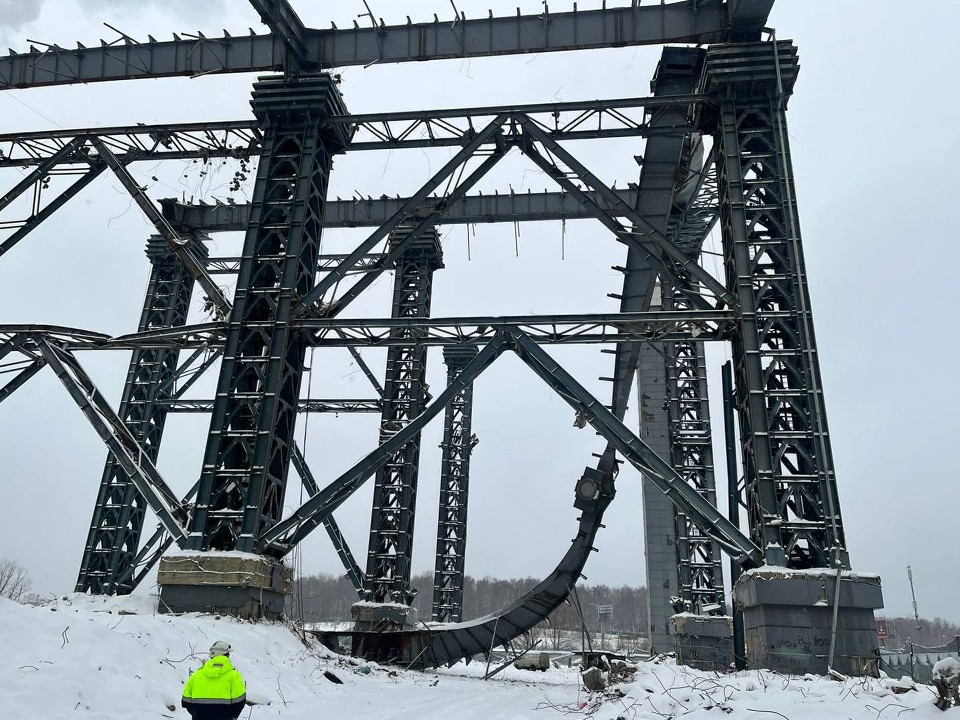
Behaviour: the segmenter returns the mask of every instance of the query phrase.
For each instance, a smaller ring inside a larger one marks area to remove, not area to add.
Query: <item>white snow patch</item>
[[[336,656],[315,644],[305,644],[290,628],[278,623],[251,623],[199,614],[155,615],[156,597],[147,595],[112,598],[71,594],[43,607],[28,607],[0,599],[0,692],[3,720],[153,720],[189,717],[179,706],[183,683],[205,658],[212,641],[225,640],[233,646],[231,658],[247,680],[249,698],[257,704],[244,711],[243,720],[279,717],[294,720],[323,718],[449,720],[537,720],[626,718],[636,720],[782,717],[792,720],[843,718],[862,720],[902,716],[915,720],[960,718],[960,707],[940,713],[930,688],[894,696],[888,679],[853,679],[842,682],[815,676],[787,676],[765,671],[751,671],[722,675],[683,668],[667,662],[641,662],[633,683],[617,686],[624,696],[590,695],[580,687],[578,668],[559,667],[536,673],[509,667],[488,682],[481,680],[487,666],[482,661],[426,672],[409,671]],[[344,683],[338,686],[323,678],[324,670],[332,670]]]

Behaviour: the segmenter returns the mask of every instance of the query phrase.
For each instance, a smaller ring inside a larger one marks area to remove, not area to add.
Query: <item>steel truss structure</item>
[[[478,440],[472,432],[473,386],[466,384],[446,408],[442,445],[442,460],[432,618],[436,622],[459,622],[462,618],[463,591],[466,546],[470,456]],[[453,346],[444,349],[444,357],[448,371],[447,385],[452,383],[478,352],[475,346]]]
[[[282,70],[254,84],[253,121],[20,133],[0,137],[0,165],[27,172],[0,200],[0,213],[32,191],[31,215],[1,223],[0,257],[106,170],[112,170],[158,231],[148,244],[152,272],[138,332],[117,337],[76,329],[38,325],[0,326],[0,402],[49,365],[110,450],[76,588],[101,593],[129,593],[171,544],[197,551],[237,550],[282,559],[315,528],[323,524],[360,596],[380,602],[411,602],[409,580],[421,429],[442,412],[446,419],[432,617],[452,625],[419,633],[417,665],[452,662],[513,638],[551,614],[580,577],[624,460],[640,470],[652,490],[669,500],[664,535],[646,540],[674,568],[675,592],[689,608],[705,613],[724,604],[718,552],[731,553],[742,566],[848,567],[804,265],[784,110],[799,68],[793,45],[761,39],[773,0],[695,0],[589,11],[455,21],[319,31],[303,26],[287,0],[251,0],[271,34],[113,43],[68,50],[55,46],[0,58],[0,89],[180,75]],[[507,350],[514,353],[608,442],[594,467],[585,467],[575,487],[578,533],[554,571],[531,592],[492,618],[462,622],[473,381]],[[432,274],[443,265],[435,229],[438,224],[595,218],[627,249],[620,313],[606,315],[432,318],[430,312]],[[361,115],[349,115],[328,67],[673,42],[707,44],[708,48],[666,48],[649,98]],[[729,340],[733,352],[748,535],[717,510],[703,344]],[[409,197],[325,201],[333,156],[340,152],[454,146],[454,157]],[[155,203],[128,173],[132,162],[188,159],[260,160],[250,205]],[[301,412],[381,412],[380,441],[370,453],[329,485],[320,488],[293,437]],[[168,412],[210,412],[211,422],[199,481],[182,499],[171,493],[155,465]],[[370,399],[300,399],[306,351],[310,347],[348,347],[374,389]],[[639,182],[625,191],[610,188],[564,146],[566,140],[646,137]],[[544,344],[601,343],[615,357],[610,402],[597,400],[545,352]],[[556,180],[559,192],[471,194],[478,181],[514,148]],[[373,475],[375,494],[366,571],[360,568],[332,513]],[[119,410],[110,408],[78,360],[77,352],[133,349]],[[384,272],[396,273],[390,318],[344,320],[339,315]],[[642,413],[640,434],[626,426],[627,400],[639,366],[662,378],[662,388],[640,387],[660,413]],[[323,227],[369,227],[370,233],[350,254],[320,255]],[[428,347],[445,346],[449,384],[432,399],[424,381]],[[699,264],[702,242],[714,224],[721,230],[725,275],[716,278]],[[241,256],[209,258],[204,242],[208,233],[244,230]],[[219,361],[219,380],[213,400],[184,397],[196,379]],[[282,513],[291,465],[310,497],[290,515]],[[199,284],[214,322],[186,325],[193,284]],[[383,384],[356,352],[362,345],[389,349]],[[51,201],[44,191],[58,173],[79,177]],[[141,537],[147,507],[162,525],[145,543]],[[660,453],[642,439],[653,426],[666,428]],[[235,274],[237,293],[229,300],[213,277]]]

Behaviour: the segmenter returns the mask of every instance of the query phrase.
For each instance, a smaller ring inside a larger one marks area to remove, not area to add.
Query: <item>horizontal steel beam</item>
[[[664,341],[694,338],[706,341],[727,339],[734,328],[735,314],[729,310],[690,310],[628,313],[459,317],[449,318],[392,318],[374,319],[308,318],[292,321],[292,325],[309,335],[310,345],[321,347],[342,347],[407,345],[416,344],[435,346],[488,343],[499,330],[519,329],[539,344],[589,344],[631,341]],[[56,340],[61,347],[74,351],[116,350],[175,348],[202,348],[215,349],[223,345],[225,324],[215,322],[148,331],[115,337],[81,330],[41,325],[0,325],[0,339],[22,335],[43,335]]]
[[[300,62],[307,67],[326,68],[391,63],[674,43],[715,43],[731,36],[731,21],[750,25],[744,35],[758,35],[764,24],[755,9],[731,14],[724,0],[687,0],[679,2],[598,10],[550,13],[546,5],[544,13],[470,20],[462,14],[452,22],[434,17],[434,22],[391,26],[380,23],[376,27],[320,30],[304,28],[301,37],[304,48]],[[201,34],[186,38],[175,36],[173,41],[139,43],[126,36],[112,43],[101,42],[100,46],[67,49],[54,45],[0,58],[0,89],[21,88],[132,79],[284,70],[288,47],[283,37],[270,35],[207,37]],[[751,4],[742,0],[735,5],[746,7]]]
[[[292,325],[309,334],[311,345],[327,347],[388,346],[418,344],[434,346],[461,344],[480,344],[489,342],[498,330],[518,328],[540,344],[588,344],[632,341],[697,339],[702,340],[726,340],[734,327],[735,315],[728,309],[604,314],[586,314],[461,317],[453,318],[396,318],[374,319],[313,318],[291,321]],[[225,329],[222,323],[208,323],[136,333],[112,338],[101,334],[65,333],[61,330],[57,337],[63,346],[73,350],[123,350],[153,348],[216,348],[222,345]],[[44,333],[40,326],[14,326],[32,333]],[[0,326],[0,338],[4,335],[8,326]]]
[[[372,399],[310,399],[299,401],[298,411],[312,413],[377,413],[382,411],[382,404],[380,400]],[[196,413],[208,413],[213,411],[214,399],[171,399],[154,401],[155,405],[162,406],[167,412]]]
[[[499,115],[526,116],[554,138],[562,140],[627,137],[652,134],[682,134],[690,129],[684,124],[650,129],[645,116],[650,109],[671,106],[686,106],[706,102],[706,96],[690,95],[665,98],[643,97],[501,106],[386,112],[337,116],[329,119],[330,123],[355,126],[355,134],[347,151],[461,146],[483,125]],[[229,158],[248,159],[259,154],[263,135],[255,119],[235,121],[119,126],[5,133],[0,135],[0,167],[27,167],[40,166],[54,159],[60,164],[89,164],[91,149],[88,144],[97,138],[123,163],[160,160]],[[504,131],[508,137],[514,128],[508,126]]]
[[[595,217],[578,198],[568,192],[539,192],[469,195],[446,206],[439,223],[443,225],[588,219]],[[238,232],[246,229],[250,211],[249,204],[185,204],[172,199],[160,200],[166,219],[178,230],[185,233],[198,231],[207,234],[221,232]],[[327,200],[324,213],[324,227],[338,228],[379,227],[397,212],[409,199],[401,197],[368,198]],[[235,272],[240,258],[215,258],[207,265],[211,273]],[[637,188],[614,190],[632,208],[637,198]],[[422,203],[424,216],[444,202],[444,198],[430,197]],[[587,193],[602,207],[606,203],[595,193]],[[610,208],[611,215],[620,216],[616,208]]]

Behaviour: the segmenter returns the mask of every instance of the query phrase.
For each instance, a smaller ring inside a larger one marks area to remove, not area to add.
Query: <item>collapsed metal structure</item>
[[[109,447],[77,585],[79,591],[130,593],[172,544],[193,552],[242,551],[280,560],[316,527],[323,524],[363,600],[410,604],[410,569],[421,428],[442,412],[446,413],[432,619],[448,623],[425,630],[354,633],[354,649],[382,659],[412,655],[421,666],[450,662],[510,640],[547,617],[570,593],[592,548],[622,458],[643,473],[652,635],[664,643],[672,600],[703,614],[724,605],[719,551],[730,553],[742,567],[849,568],[827,427],[784,114],[799,69],[796,47],[762,32],[774,0],[695,0],[568,12],[431,23],[321,30],[304,27],[287,0],[250,0],[272,33],[140,43],[131,40],[69,50],[55,46],[0,58],[0,89],[229,72],[277,73],[254,84],[252,121],[18,133],[0,136],[0,167],[26,168],[28,173],[0,200],[0,211],[31,190],[36,202],[28,219],[5,223],[0,257],[102,173],[113,171],[157,229],[147,245],[152,271],[138,332],[120,337],[49,326],[0,326],[0,364],[12,376],[0,390],[0,403],[48,364]],[[537,588],[492,618],[460,623],[467,530],[472,382],[505,351],[512,351],[606,440],[606,446],[577,482],[578,534],[557,567]],[[431,315],[431,277],[443,262],[435,227],[442,224],[576,219],[595,218],[627,247],[620,313],[608,315],[436,318]],[[652,97],[503,107],[350,115],[327,67],[667,43],[654,81]],[[126,170],[132,163],[170,159],[260,157],[250,205],[154,203]],[[459,148],[451,160],[411,197],[326,200],[332,157],[343,152],[444,146]],[[750,528],[747,535],[717,510],[703,345],[710,340],[731,342],[743,474],[737,488]],[[299,412],[381,412],[380,442],[368,455],[327,487],[319,488],[293,436]],[[199,481],[184,498],[176,497],[154,467],[169,412],[210,412],[211,422]],[[348,347],[371,383],[371,398],[301,400],[305,353],[311,347]],[[639,181],[626,190],[609,188],[565,148],[565,140],[645,137]],[[613,356],[612,397],[606,404],[585,390],[542,347],[559,343],[602,343]],[[470,189],[513,148],[523,153],[560,185],[557,192],[480,194]],[[349,550],[332,512],[372,475],[375,494],[365,571]],[[111,409],[77,360],[78,351],[133,350],[121,404]],[[343,319],[340,313],[389,270],[396,272],[391,315],[385,319]],[[319,242],[323,227],[375,227],[349,255],[322,255]],[[431,400],[425,384],[427,349],[444,345],[449,384]],[[699,264],[703,240],[716,224],[722,233],[724,277],[716,278]],[[212,233],[245,230],[240,257],[209,257],[206,241]],[[291,465],[311,497],[284,518],[284,494]],[[623,422],[637,368],[642,392],[641,438]],[[212,400],[184,398],[198,377],[219,362],[219,382]],[[383,384],[355,351],[364,345],[389,348]],[[195,283],[217,320],[201,325],[186,325]],[[43,190],[52,174],[77,174],[75,182],[52,199]],[[148,507],[162,523],[152,537],[142,537]],[[216,275],[236,276],[236,294],[227,299]]]

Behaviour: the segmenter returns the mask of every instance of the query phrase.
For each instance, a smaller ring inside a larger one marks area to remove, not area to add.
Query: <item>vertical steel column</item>
[[[716,505],[716,495],[704,344],[695,340],[665,343],[671,458],[673,466],[684,479],[712,504]],[[678,510],[676,516],[679,595],[693,612],[706,614],[707,610],[723,610],[724,598],[720,549],[686,514]],[[686,295],[675,291],[665,298],[664,309],[671,310],[691,309]]]
[[[134,586],[133,575],[125,572],[137,555],[147,503],[111,453],[106,461],[76,586],[76,591],[109,594],[129,594]],[[151,462],[156,463],[167,415],[166,407],[156,404],[160,391],[175,374],[179,350],[134,350],[131,359],[118,413]],[[160,236],[152,236],[145,251],[151,263],[151,272],[139,326],[140,331],[181,326],[186,323],[195,280]],[[191,248],[200,261],[205,260],[207,251],[203,243],[193,239]],[[126,574],[127,580],[119,581]]]
[[[365,599],[375,602],[398,602],[410,605],[413,597],[410,588],[410,572],[420,446],[419,433],[386,461],[376,473],[366,575]],[[426,371],[427,347],[416,342],[419,330],[397,329],[394,336],[411,339],[411,345],[393,346],[388,350],[383,400],[384,404],[380,430],[381,442],[399,430],[413,418],[420,414],[427,400]],[[394,318],[428,317],[430,313],[433,272],[443,266],[438,233],[434,229],[421,234],[404,253],[396,267],[392,312]],[[392,237],[394,244],[402,238],[404,230],[401,226]]]
[[[794,568],[849,566],[838,499],[803,255],[784,109],[798,73],[797,49],[789,42],[714,46],[708,50],[703,89],[717,98],[716,138],[719,145],[720,214],[728,288],[737,294],[741,311],[740,328],[732,344],[749,524],[753,541],[766,551],[766,563]]]
[[[476,440],[471,431],[472,418],[473,384],[465,386],[446,409],[443,434],[441,479],[432,618],[435,622],[459,622],[462,618],[464,571],[467,522],[470,458]],[[448,370],[448,386],[461,371],[479,352],[475,346],[452,346],[444,349],[444,357]]]
[[[294,308],[315,285],[325,197],[334,155],[344,151],[351,137],[347,127],[326,122],[329,118],[347,112],[339,92],[329,75],[305,75],[293,78],[260,80],[254,87],[252,107],[264,131],[263,146],[237,282],[236,295],[228,323],[224,354],[188,546],[191,550],[223,550],[254,551],[257,537],[281,518],[294,434],[306,346],[300,335],[289,327]]]

